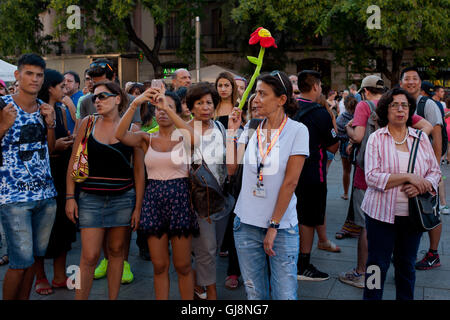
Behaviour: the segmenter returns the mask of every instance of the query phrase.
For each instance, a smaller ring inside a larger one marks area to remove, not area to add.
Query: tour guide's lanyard
[[[259,186],[263,184],[263,178],[262,169],[264,166],[264,162],[266,158],[269,154],[279,137],[287,122],[288,118],[286,115],[285,117],[272,140],[265,153],[264,154],[263,147],[263,146],[261,134],[261,129],[263,125],[263,122],[258,126],[257,131],[257,147],[261,156],[261,162],[258,161],[258,157],[256,157],[257,163],[257,186]]]

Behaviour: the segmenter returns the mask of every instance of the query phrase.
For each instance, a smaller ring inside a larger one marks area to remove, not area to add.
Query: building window
[[[222,12],[220,8],[217,8],[212,10],[211,20],[212,22],[212,48],[219,48],[224,47],[224,34],[222,22],[221,20]]]
[[[167,22],[166,33],[165,40],[166,38],[166,49],[169,50],[175,50],[179,48],[180,46],[180,27],[178,23],[177,22],[175,14],[172,14],[170,18],[169,18]]]

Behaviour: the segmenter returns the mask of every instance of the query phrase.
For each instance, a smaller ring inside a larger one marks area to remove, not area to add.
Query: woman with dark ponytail
[[[275,71],[270,74],[261,75],[257,80],[256,95],[253,102],[263,119],[252,136],[247,125],[239,139],[236,138],[236,133],[241,123],[241,109],[235,108],[229,118],[227,137],[227,166],[230,176],[235,173],[239,163],[243,163],[242,188],[235,207],[234,236],[241,271],[246,289],[248,299],[256,300],[265,299],[285,300],[297,299],[297,262],[299,250],[299,233],[296,207],[297,199],[294,193],[306,158],[309,154],[309,136],[307,128],[302,124],[288,118],[296,111],[296,104],[292,97],[292,84],[283,72]],[[266,255],[269,255],[270,276]]]

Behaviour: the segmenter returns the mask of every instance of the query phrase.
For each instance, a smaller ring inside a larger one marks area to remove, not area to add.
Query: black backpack
[[[444,110],[441,109],[437,103],[435,103],[436,105],[439,109],[441,113],[443,124],[441,128],[442,140],[442,153],[440,154],[444,155],[447,150],[448,140],[445,118]],[[429,98],[423,95],[419,101],[416,112],[420,116],[424,118],[424,110],[426,103]]]

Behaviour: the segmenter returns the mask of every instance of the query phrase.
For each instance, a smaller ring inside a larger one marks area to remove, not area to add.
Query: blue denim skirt
[[[130,225],[132,213],[135,207],[136,197],[134,188],[122,194],[118,195],[100,195],[83,192],[80,193],[78,205],[79,211],[79,228],[106,228],[126,226]]]

